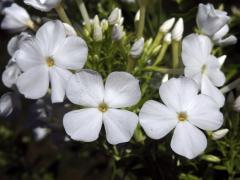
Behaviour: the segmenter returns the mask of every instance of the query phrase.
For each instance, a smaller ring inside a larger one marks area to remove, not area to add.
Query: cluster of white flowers
[[[192,34],[184,38],[182,44],[182,60],[185,67],[184,72],[185,77],[173,78],[164,81],[159,88],[159,93],[163,103],[151,100],[146,102],[140,110],[139,117],[136,113],[124,109],[138,104],[141,98],[141,91],[139,82],[132,74],[125,72],[111,72],[105,81],[99,73],[91,70],[83,69],[88,57],[88,45],[82,38],[78,37],[76,32],[69,24],[65,24],[58,20],[49,21],[42,25],[33,36],[24,32],[11,39],[8,45],[8,50],[11,58],[2,76],[2,81],[7,87],[11,88],[16,86],[19,92],[29,99],[38,99],[43,97],[49,92],[51,96],[52,103],[64,102],[65,96],[73,103],[83,108],[69,112],[63,117],[63,125],[66,132],[73,140],[88,142],[94,141],[98,138],[103,123],[105,128],[107,142],[111,144],[117,144],[130,141],[139,122],[141,126],[148,136],[153,139],[160,139],[167,135],[170,131],[174,130],[171,142],[171,149],[178,154],[191,159],[203,153],[207,146],[207,139],[202,130],[209,131],[215,131],[223,125],[223,115],[219,109],[224,106],[225,98],[218,88],[225,83],[225,76],[221,70],[221,62],[224,57],[217,58],[212,53],[214,43],[222,45],[232,44],[236,42],[235,36],[224,37],[229,32],[228,22],[229,18],[224,11],[215,10],[211,4],[204,5],[200,3],[197,18],[197,23],[203,35]],[[112,26],[112,39],[119,42],[125,35],[121,8],[115,8],[107,20],[100,21],[98,15],[91,21],[93,40],[102,41],[108,26]],[[13,3],[10,7],[5,8],[3,12],[5,16],[1,25],[3,29],[20,32],[29,28],[34,29],[34,23],[25,9]],[[182,17],[178,20],[174,27],[175,18],[167,20],[158,31],[164,35],[164,42],[170,44],[172,40],[178,42],[182,40],[184,27]],[[26,4],[42,11],[49,11],[60,4],[60,0],[23,0]],[[133,45],[129,54],[134,59],[139,58],[144,50],[144,38],[139,38]],[[0,113],[6,115],[11,114],[11,98],[6,95],[1,97]],[[215,132],[213,139],[219,139],[227,133],[225,129],[223,133]]]

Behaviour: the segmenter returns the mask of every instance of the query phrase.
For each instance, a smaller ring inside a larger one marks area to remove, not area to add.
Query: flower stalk
[[[145,22],[146,10],[147,3],[143,2],[141,2],[141,0],[139,1],[140,9],[140,19],[138,24],[137,35],[137,39],[141,38],[143,35]]]
[[[178,75],[183,73],[183,69],[172,69],[163,67],[149,66],[147,67],[143,70],[150,71],[154,71],[159,72],[165,74],[171,74]]]
[[[84,21],[86,25],[87,30],[90,32],[91,32],[91,25],[89,15],[85,5],[83,1],[84,0],[76,0],[76,2],[80,11]]]
[[[177,68],[179,64],[179,55],[180,51],[179,53],[180,46],[180,42],[175,40],[172,42],[172,61],[173,59],[172,66],[173,68]]]
[[[61,20],[66,23],[72,26],[72,24],[65,11],[62,5],[63,4],[59,4],[55,9]]]

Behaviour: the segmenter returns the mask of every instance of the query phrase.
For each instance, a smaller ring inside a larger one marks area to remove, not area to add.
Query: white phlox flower
[[[195,80],[198,85],[199,85],[201,89],[201,93],[209,96],[213,98],[219,106],[219,108],[223,106],[225,101],[225,97],[217,87],[222,86],[225,82],[225,75],[220,69],[221,66],[218,59],[215,56],[211,55],[212,47],[213,46],[211,41],[208,37],[203,35],[192,34],[184,38],[182,45],[182,59],[185,66],[184,72],[185,76]]]
[[[131,139],[138,122],[138,117],[135,113],[118,108],[125,108],[137,104],[141,97],[141,93],[139,85],[139,81],[130,74],[125,72],[114,72],[109,75],[106,80],[105,87],[104,85],[102,77],[96,72],[88,70],[83,70],[71,77],[67,90],[67,97],[74,104],[83,106],[85,108],[69,112],[64,116],[63,123],[65,129],[68,135],[74,140],[89,142],[96,140],[99,136],[100,131],[103,123],[105,128],[107,141],[111,144],[117,144],[127,142]]]
[[[160,96],[164,104],[151,100],[145,103],[140,111],[139,118],[140,125],[141,125],[148,136],[153,139],[160,139],[167,135],[170,131],[174,130],[173,136],[171,142],[171,147],[174,152],[187,158],[191,159],[203,153],[207,146],[207,140],[205,134],[199,129],[210,131],[220,128],[223,122],[223,116],[215,102],[208,96],[202,94],[198,94],[199,89],[196,83],[188,78],[185,77],[181,78],[173,78],[161,85],[159,90]]]
[[[33,29],[34,25],[28,13],[24,8],[20,6],[15,3],[14,3],[9,7],[4,8],[2,13],[4,14],[4,17],[1,24],[1,28],[7,30],[14,32],[19,32],[23,31],[29,27]]]
[[[54,8],[58,6],[61,2],[61,0],[24,0],[24,3],[33,7],[38,10],[45,12],[51,11]]]
[[[198,9],[197,18],[196,18],[199,29],[205,34],[211,37],[220,30],[223,26],[227,24],[230,18],[227,16],[227,12],[215,9],[213,5],[211,4],[207,4],[205,5],[200,3]]]
[[[42,26],[37,32],[35,37],[34,37],[29,40],[22,43],[20,49],[16,53],[15,57],[18,65],[24,73],[19,76],[17,82],[17,86],[20,92],[27,98],[33,99],[37,99],[43,97],[47,93],[49,86],[49,81],[51,85],[51,96],[52,102],[63,102],[65,95],[65,90],[67,82],[72,74],[69,70],[80,70],[84,66],[87,59],[88,51],[87,45],[84,40],[79,37],[75,36],[67,36],[64,27],[63,23],[59,21],[49,21]]]

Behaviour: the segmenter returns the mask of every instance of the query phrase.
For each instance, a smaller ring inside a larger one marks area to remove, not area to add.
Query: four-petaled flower
[[[68,85],[67,92],[67,97],[72,103],[86,107],[86,108],[69,112],[64,116],[63,123],[65,129],[67,133],[72,139],[87,142],[95,141],[98,137],[103,123],[104,124],[107,140],[111,144],[117,144],[127,142],[129,141],[133,134],[138,122],[138,116],[132,112],[117,108],[126,108],[135,105],[141,99],[141,93],[139,85],[139,81],[130,74],[125,72],[114,72],[109,75],[106,80],[105,87],[102,78],[98,73],[93,71],[85,70],[86,71],[81,71],[72,77]]]
[[[52,102],[63,102],[65,95],[65,91],[67,83],[72,74],[69,70],[80,70],[84,65],[87,59],[88,51],[87,45],[84,40],[79,37],[75,36],[67,36],[65,30],[64,25],[59,21],[49,21],[40,28],[36,33],[36,37],[22,43],[20,49],[16,53],[15,57],[18,65],[24,73],[20,76],[17,81],[17,86],[20,92],[27,98],[33,99],[37,99],[43,97],[47,93],[49,86],[49,80],[51,85],[51,94]]]
[[[207,145],[207,140],[203,132],[197,128],[210,131],[220,128],[223,122],[223,116],[216,104],[210,97],[202,94],[198,94],[198,86],[194,81],[188,78],[181,78],[177,79],[174,78],[161,85],[159,90],[160,96],[164,104],[151,100],[145,103],[140,111],[139,120],[141,125],[148,136],[153,139],[161,139],[174,129],[174,133],[171,142],[171,149],[178,154],[191,159],[197,156],[203,152]]]

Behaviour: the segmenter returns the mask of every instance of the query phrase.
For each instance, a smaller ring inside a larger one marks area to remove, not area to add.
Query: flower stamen
[[[179,113],[178,114],[178,120],[182,122],[187,120],[187,114],[185,112],[181,112]]]
[[[106,103],[102,103],[98,106],[98,110],[104,113],[105,112],[108,110],[108,105]]]
[[[47,58],[47,63],[48,67],[51,67],[55,65],[54,60],[50,57]]]

